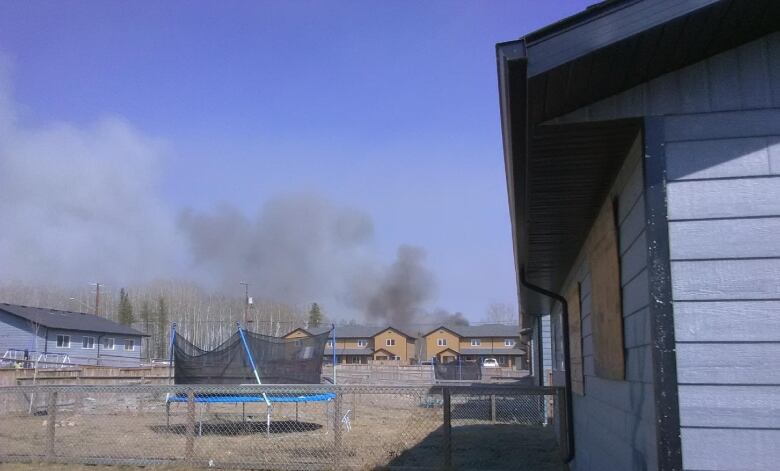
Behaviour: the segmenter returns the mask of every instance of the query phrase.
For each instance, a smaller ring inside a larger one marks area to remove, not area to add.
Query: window
[[[331,347],[332,349],[333,345],[333,340],[327,340],[326,345],[327,347]]]
[[[437,339],[437,346],[447,346],[447,339],[445,338],[441,338]]]
[[[83,336],[82,339],[82,348],[85,349],[94,349],[95,347],[95,338],[90,336]]]
[[[475,347],[481,345],[481,340],[479,339],[471,339],[471,341],[470,345]]]
[[[113,338],[104,338],[103,341],[102,346],[104,350],[114,350],[115,344],[115,339]]]
[[[127,351],[133,351],[134,349],[134,340],[130,339],[125,339],[124,346],[124,350]]]
[[[396,343],[395,339],[386,339],[386,346],[395,346],[396,344]]]
[[[357,343],[358,347],[366,347],[368,344],[367,340],[358,340]]]
[[[400,358],[399,356],[393,356],[393,358],[392,359],[397,361],[401,359]]]
[[[70,348],[70,335],[57,335],[57,348]]]
[[[378,360],[387,360],[388,357],[387,356],[379,355],[381,356],[376,356],[375,359]]]
[[[507,347],[511,347],[515,346],[515,340],[513,339],[505,339],[504,342],[504,346]]]

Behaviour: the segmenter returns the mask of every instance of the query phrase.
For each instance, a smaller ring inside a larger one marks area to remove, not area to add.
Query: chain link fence
[[[474,386],[302,385],[288,386],[175,386],[141,385],[133,386],[23,386],[0,388],[0,461],[145,465],[180,464],[188,468],[315,469],[511,469],[562,470],[560,446],[565,430],[559,423],[563,415],[562,393],[559,389],[480,385]]]

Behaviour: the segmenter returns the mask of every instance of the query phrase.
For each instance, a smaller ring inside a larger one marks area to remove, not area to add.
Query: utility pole
[[[100,289],[101,283],[97,282],[93,283],[88,283],[96,286],[96,288],[95,315],[98,316],[99,314],[99,309],[100,293]]]
[[[246,327],[248,323],[249,298],[248,293],[248,288],[249,284],[245,282],[241,282],[239,283],[245,287],[245,303],[244,322],[244,326]]]

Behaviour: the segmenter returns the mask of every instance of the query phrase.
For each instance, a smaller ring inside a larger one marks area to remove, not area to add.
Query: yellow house
[[[519,347],[519,327],[514,325],[488,324],[472,326],[449,326],[441,325],[423,335],[426,349],[426,358],[446,363],[459,359],[469,362],[482,362],[489,358],[495,358],[500,366],[515,367],[521,357],[525,355],[525,351]]]
[[[354,325],[346,325],[344,326],[336,326],[335,339],[335,346],[333,338],[327,341],[324,353],[324,361],[330,364],[333,360],[334,348],[337,364],[368,364],[371,360],[381,362],[407,364],[416,363],[415,337],[391,326],[381,327]],[[297,328],[283,336],[283,338],[292,339],[309,336],[323,332],[322,328],[312,329]]]
[[[374,351],[373,358],[377,361],[397,361],[403,364],[408,364],[416,362],[415,345],[415,337],[401,331],[392,327],[387,327],[374,334]]]

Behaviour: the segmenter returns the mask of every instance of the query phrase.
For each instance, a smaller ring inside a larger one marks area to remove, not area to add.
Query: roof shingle
[[[68,330],[139,336],[150,336],[135,329],[95,315],[85,313],[34,307],[4,303],[0,303],[0,311],[22,318],[49,328]]]

